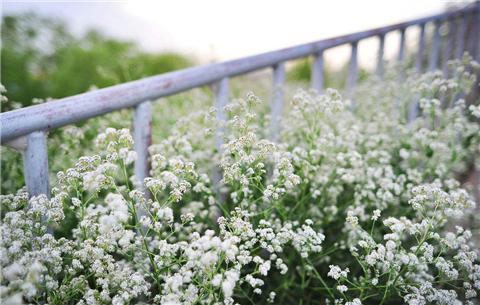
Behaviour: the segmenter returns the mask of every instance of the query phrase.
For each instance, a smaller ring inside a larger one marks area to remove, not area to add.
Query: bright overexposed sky
[[[195,56],[201,62],[207,62],[231,59],[321,39],[389,24],[442,11],[446,6],[466,1],[421,0],[250,0],[156,0],[102,1],[25,1],[3,0],[3,14],[27,11],[35,11],[41,14],[64,19],[75,32],[81,33],[92,27],[100,29],[112,36],[136,41],[146,50],[172,50]],[[373,61],[375,40],[360,45],[360,61]],[[394,34],[386,40],[392,39],[392,43],[387,43],[387,54],[394,55],[398,39]],[[340,60],[348,55],[348,49],[344,48],[331,57],[332,61]],[[411,30],[410,41],[416,36],[415,30]]]

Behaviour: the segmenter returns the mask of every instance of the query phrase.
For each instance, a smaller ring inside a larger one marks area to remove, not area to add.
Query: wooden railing
[[[215,102],[218,119],[226,119],[222,109],[229,101],[229,78],[269,67],[273,68],[273,91],[271,109],[272,118],[271,129],[272,140],[277,138],[283,106],[282,90],[277,90],[285,82],[285,62],[313,55],[311,87],[321,92],[324,85],[323,71],[324,67],[323,52],[328,49],[347,44],[351,46],[351,51],[346,88],[347,93],[351,93],[357,82],[358,68],[358,47],[360,40],[377,36],[379,40],[378,59],[376,73],[381,76],[384,70],[384,51],[386,34],[397,31],[401,34],[397,61],[402,61],[405,57],[406,30],[410,27],[419,27],[418,45],[415,64],[417,72],[423,72],[423,58],[426,54],[426,25],[432,22],[434,26],[428,58],[427,70],[445,69],[447,60],[461,57],[466,50],[478,60],[480,56],[480,2],[478,1],[461,8],[414,20],[305,44],[230,61],[185,69],[122,84],[0,114],[1,127],[0,132],[2,146],[23,140],[24,172],[28,193],[32,196],[49,193],[47,139],[47,131],[121,109],[135,107],[133,128],[137,159],[135,165],[135,175],[141,181],[148,176],[148,148],[151,143],[152,100],[182,92],[194,88],[216,83]],[[442,49],[440,28],[444,24],[447,28],[446,47]],[[221,137],[217,137],[216,145],[218,149],[222,144]],[[415,116],[415,110],[410,116]]]

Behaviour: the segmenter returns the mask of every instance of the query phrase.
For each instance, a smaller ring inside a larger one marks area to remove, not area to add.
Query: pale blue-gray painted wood
[[[430,52],[429,62],[428,67],[428,71],[433,71],[437,69],[439,60],[440,50],[441,43],[440,30],[441,23],[437,20],[434,25],[434,30],[432,40],[432,44]]]
[[[224,108],[228,103],[229,99],[229,78],[223,78],[216,84],[215,91],[215,101],[216,115],[217,121],[221,124],[225,123],[227,118]],[[221,127],[217,128],[216,133],[216,139],[215,141],[217,150],[220,151],[223,144],[223,133],[224,129],[222,125]]]
[[[475,43],[476,49],[476,57],[475,57],[477,62],[480,62],[480,1],[476,1],[477,10],[476,11],[476,29],[474,33],[475,37],[476,45]]]
[[[407,120],[407,121],[409,124],[413,122],[416,118],[418,115],[418,108],[419,106],[418,97],[415,97],[411,103],[409,105]]]
[[[397,55],[397,63],[403,68],[403,63],[405,58],[406,46],[405,47],[406,39],[406,30],[407,29],[403,28],[399,30],[399,47]],[[394,104],[394,112],[395,112],[397,116],[402,116],[406,113],[402,111],[401,102],[401,98],[396,96]],[[399,82],[403,82],[405,77],[405,76],[402,69],[401,69],[399,74],[398,79]]]
[[[133,121],[133,130],[134,146],[137,157],[135,161],[134,170],[135,176],[139,184],[141,190],[145,191],[146,196],[148,199],[149,194],[144,185],[144,179],[150,176],[149,172],[150,170],[149,154],[148,149],[152,142],[152,104],[150,101],[146,101],[136,106]],[[139,216],[145,215],[139,211],[139,212]]]
[[[352,96],[354,87],[356,86],[358,74],[358,42],[355,42],[351,43],[351,53],[348,72],[346,90],[349,97],[351,97]]]
[[[480,36],[479,38],[480,32],[480,8],[478,10],[470,14],[470,26],[467,32],[467,50],[474,59],[480,60]],[[480,7],[478,4],[480,2],[476,2],[477,6]]]
[[[399,30],[400,34],[399,41],[399,47],[398,56],[397,58],[399,63],[401,63],[404,61],[405,57],[405,53],[406,29],[404,28]]]
[[[455,53],[455,58],[458,59],[462,58],[465,48],[465,39],[468,19],[466,14],[462,14],[462,18],[460,18],[460,26],[456,34]]]
[[[475,20],[475,14],[469,12],[468,17],[468,23],[466,41],[465,51],[469,53],[471,55],[473,54],[474,46],[474,42]]]
[[[448,77],[449,73],[448,68],[448,62],[452,59],[453,55],[453,50],[455,39],[455,35],[457,31],[456,24],[456,20],[452,18],[452,19],[448,20],[447,24],[448,26],[448,30],[447,39],[444,51],[442,62],[442,70],[445,77]]]
[[[385,34],[382,34],[378,36],[378,38],[379,44],[377,54],[377,60],[376,71],[376,75],[380,77],[383,77],[384,71],[384,59],[385,39]]]
[[[419,27],[419,36],[418,47],[416,57],[416,61],[415,65],[417,74],[418,73],[422,73],[423,69],[423,61],[425,49],[425,24],[420,24]]]
[[[43,131],[35,131],[27,135],[27,144],[23,156],[24,174],[27,191],[30,197],[37,196],[43,194],[50,198],[48,163],[48,157],[46,133]]]
[[[284,104],[284,88],[283,88],[285,80],[285,63],[279,63],[273,67],[273,81],[271,109],[271,117],[270,136],[273,141],[278,141],[280,137],[281,127],[281,120],[283,112]]]
[[[312,65],[311,80],[311,87],[317,91],[318,93],[322,93],[324,86],[324,62],[323,51],[321,51],[315,54],[314,55],[314,60]]]
[[[230,92],[229,85],[229,78],[224,78],[217,82],[214,86],[215,100],[214,100],[216,111],[216,118],[218,123],[221,124],[217,128],[215,132],[215,144],[217,151],[221,154],[224,141],[223,139],[224,135],[225,126],[222,124],[225,124],[227,120],[227,116],[224,108],[228,105]],[[216,198],[218,202],[223,203],[226,199],[226,194],[222,190],[221,186],[222,174],[221,168],[215,165],[212,169],[212,182],[217,194]]]
[[[420,24],[419,27],[418,47],[416,56],[415,65],[415,69],[418,74],[421,74],[423,71],[423,61],[425,49],[425,30],[426,24]],[[408,124],[410,124],[415,120],[418,115],[419,107],[419,98],[415,96],[411,102],[410,102],[408,110],[407,119]]]

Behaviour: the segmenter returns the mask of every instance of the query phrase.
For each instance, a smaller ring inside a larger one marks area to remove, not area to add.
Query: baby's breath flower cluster
[[[478,237],[474,215],[475,202],[469,191],[471,186],[460,182],[460,175],[468,172],[478,159],[480,148],[479,105],[468,102],[465,94],[476,82],[474,75],[476,65],[467,55],[462,61],[452,62],[449,79],[436,72],[420,75],[402,72],[403,82],[388,73],[382,83],[373,80],[358,88],[353,102],[345,101],[337,90],[329,89],[322,95],[302,90],[296,93],[284,117],[280,140],[269,141],[261,99],[250,93],[225,107],[226,121],[215,121],[215,109],[195,113],[177,122],[170,135],[157,139],[150,149],[150,176],[141,182],[132,174],[136,156],[130,131],[124,128],[107,128],[75,163],[58,173],[51,194],[31,197],[22,188],[16,194],[2,195],[0,263],[2,268],[0,294],[3,304],[215,304],[335,304],[339,305],[386,304],[477,304],[480,291],[480,266]],[[65,147],[86,141],[90,136],[80,127],[69,127],[62,135],[73,138]],[[411,101],[418,101],[420,116],[413,122],[407,122]],[[220,149],[214,148],[220,137],[224,143]]]

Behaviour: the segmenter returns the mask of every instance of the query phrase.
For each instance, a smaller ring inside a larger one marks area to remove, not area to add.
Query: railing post
[[[460,17],[460,27],[456,34],[456,41],[455,58],[458,59],[462,58],[465,48],[465,39],[467,27],[468,15],[464,13],[462,13]]]
[[[448,75],[448,61],[452,59],[453,47],[454,42],[455,34],[457,31],[456,23],[454,18],[453,18],[448,21],[448,31],[447,42],[444,51],[443,62],[443,66],[442,68],[444,76],[447,77]]]
[[[30,197],[37,196],[44,193],[50,199],[48,166],[48,154],[46,136],[45,131],[35,131],[27,135],[27,144],[23,156],[24,174],[27,191]]]
[[[418,46],[418,50],[416,56],[416,72],[420,74],[423,70],[423,60],[425,45],[425,23],[419,24],[420,28],[419,39]]]
[[[414,97],[412,102],[409,105],[407,118],[407,122],[410,123],[414,121],[418,115],[419,99],[417,95],[416,97]]]
[[[438,68],[437,67],[439,58],[440,44],[440,30],[441,22],[442,21],[438,20],[434,22],[434,30],[431,49],[430,52],[429,62],[428,69],[429,72],[433,71]]]
[[[217,123],[221,124],[217,128],[215,132],[215,145],[218,152],[220,153],[222,149],[223,141],[223,136],[224,128],[223,124],[226,122],[227,118],[224,108],[229,102],[229,80],[227,77],[222,79],[215,84],[215,101],[216,115]],[[224,202],[226,199],[226,195],[221,192],[220,183],[222,178],[222,174],[221,169],[217,166],[213,166],[213,186],[217,192],[217,200],[220,202]]]
[[[346,91],[348,96],[351,97],[353,93],[353,89],[355,86],[357,81],[358,67],[358,60],[357,56],[358,50],[358,41],[356,41],[351,43],[351,55],[348,72],[347,81]]]
[[[425,49],[425,23],[419,24],[420,30],[419,35],[418,48],[416,56],[416,61],[415,65],[416,71],[420,75],[423,71],[423,57]],[[418,115],[419,101],[418,95],[412,99],[409,105],[407,117],[407,121],[409,124],[413,122]]]
[[[285,66],[283,62],[273,65],[273,90],[271,106],[271,128],[270,133],[272,141],[278,141],[280,137],[281,123],[282,114],[283,110],[284,98],[283,87],[285,79]]]
[[[470,56],[471,55],[474,48],[474,43],[475,45],[473,34],[475,30],[475,13],[471,12],[468,15],[468,19],[467,26],[468,24],[466,39],[465,52],[468,52]]]
[[[319,94],[323,91],[324,83],[324,65],[323,50],[320,51],[314,55],[314,61],[312,66],[311,79],[311,87],[316,90]]]
[[[148,191],[144,186],[144,179],[149,176],[150,164],[148,161],[149,154],[148,149],[152,142],[152,105],[150,101],[146,101],[136,106],[134,114],[133,127],[134,146],[137,156],[135,163],[134,170],[137,181],[139,181],[140,189],[145,192],[145,195],[148,199],[149,195]],[[143,215],[139,210],[139,216]]]
[[[475,24],[475,28],[476,28],[473,32],[475,36],[474,38],[476,50],[476,54],[473,55],[477,62],[480,62],[480,1],[477,0],[476,3],[477,8],[476,13]]]
[[[229,78],[222,78],[216,85],[215,95],[215,99],[216,117],[218,122],[222,124],[226,121],[226,116],[224,108],[228,103],[229,99]],[[222,126],[216,130],[216,142],[215,140],[217,150],[220,151],[223,144],[223,135],[224,127]]]
[[[385,38],[385,34],[381,34],[378,36],[379,42],[379,44],[377,56],[377,61],[376,72],[377,76],[382,77],[383,77],[384,71],[384,58]]]
[[[468,33],[467,39],[467,44],[466,49],[475,60],[480,60],[480,44],[479,46],[480,40],[480,1],[477,1],[476,4],[477,8],[475,11],[471,12],[470,27],[467,33]]]
[[[404,28],[400,29],[400,36],[399,47],[398,58],[398,62],[401,63],[404,61],[405,55],[405,38],[406,30],[407,29]]]

